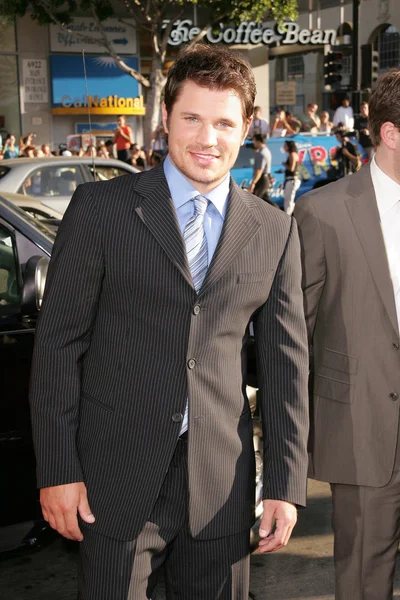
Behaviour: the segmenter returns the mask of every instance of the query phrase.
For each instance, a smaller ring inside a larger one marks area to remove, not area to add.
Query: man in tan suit
[[[313,349],[313,424],[310,442],[312,475],[317,479],[330,482],[333,496],[333,527],[335,535],[336,598],[342,600],[384,600],[392,598],[395,563],[400,534],[400,450],[399,443],[400,373],[399,330],[400,312],[400,70],[382,76],[370,98],[370,132],[376,151],[375,158],[357,173],[303,196],[296,204],[295,212],[302,244],[303,286],[309,341]]]

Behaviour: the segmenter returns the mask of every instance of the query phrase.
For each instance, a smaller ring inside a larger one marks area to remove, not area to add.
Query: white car
[[[21,208],[36,220],[43,222],[48,225],[53,221],[58,224],[63,219],[63,214],[51,207],[47,206],[40,201],[42,200],[26,195],[7,192],[3,192],[0,194],[15,205]]]
[[[71,157],[30,158],[7,159],[0,162],[0,192],[13,192],[36,198],[45,206],[52,208],[59,213],[64,213],[75,190],[79,184],[95,180],[99,181],[111,179],[120,175],[133,174],[141,171],[119,160],[102,158],[88,158],[73,156]]]

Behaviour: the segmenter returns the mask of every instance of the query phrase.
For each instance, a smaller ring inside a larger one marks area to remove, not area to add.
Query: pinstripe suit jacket
[[[189,402],[189,434],[188,451],[191,533],[202,540],[229,535],[249,527],[253,522],[254,486],[254,459],[251,417],[245,391],[245,353],[250,319],[255,319],[260,393],[265,447],[264,496],[304,504],[306,487],[307,389],[308,356],[301,287],[300,251],[295,221],[232,183],[229,204],[219,243],[200,292],[196,295],[168,186],[161,166],[149,172],[79,186],[67,209],[53,251],[37,333],[31,381],[31,406],[39,488],[83,480],[87,486],[90,505],[97,519],[93,529],[122,541],[136,538],[153,508],[176,445],[187,398]]]

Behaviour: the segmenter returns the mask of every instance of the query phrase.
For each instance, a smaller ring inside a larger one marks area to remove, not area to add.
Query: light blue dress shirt
[[[201,194],[205,197],[210,201],[204,219],[204,229],[207,241],[208,251],[208,264],[210,265],[213,255],[217,246],[222,229],[226,213],[229,195],[230,177],[228,173],[225,179],[215,188],[206,194]],[[168,155],[164,162],[164,173],[170,190],[173,203],[175,207],[180,229],[182,234],[188,221],[194,214],[194,202],[191,200],[200,193],[184,176],[172,163]]]
[[[228,173],[225,179],[215,188],[206,194],[202,194],[205,197],[210,201],[204,217],[204,229],[207,240],[208,250],[208,266],[210,264],[219,240],[222,229],[227,208],[229,194],[230,178]],[[188,221],[194,214],[194,205],[193,198],[201,194],[172,163],[168,155],[163,164],[165,176],[171,193],[171,197],[175,208],[182,236],[186,225]],[[188,405],[187,403],[180,431],[180,435],[188,429]]]

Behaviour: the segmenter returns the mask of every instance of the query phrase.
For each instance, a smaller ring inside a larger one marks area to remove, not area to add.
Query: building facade
[[[104,138],[111,137],[117,115],[126,114],[137,142],[142,144],[143,118],[145,111],[145,91],[137,81],[119,69],[99,44],[96,23],[85,17],[74,17],[72,28],[77,37],[54,26],[39,26],[27,15],[14,25],[0,19],[0,134],[13,133],[17,136],[31,132],[36,132],[36,143],[51,143],[54,150],[70,136],[87,136],[90,120],[93,133]],[[353,5],[351,0],[299,0],[299,16],[296,23],[289,23],[285,29],[278,29],[275,23],[240,23],[209,30],[205,39],[209,43],[224,43],[243,53],[253,67],[257,85],[256,103],[261,106],[263,116],[269,119],[278,108],[290,110],[301,118],[308,103],[317,103],[320,108],[333,109],[342,94],[352,90],[352,65]],[[362,47],[370,45],[375,53],[378,73],[400,66],[400,0],[361,0],[359,10],[359,85],[362,71]],[[148,73],[150,55],[141,56],[141,49],[146,48],[133,22],[123,24],[115,18],[107,22],[107,35],[128,67]],[[174,24],[170,38],[170,61],[178,49],[196,36],[206,18],[195,11]],[[342,53],[342,80],[338,88],[327,92],[324,83],[324,65],[326,52],[336,50]],[[369,89],[360,91],[367,99]]]

